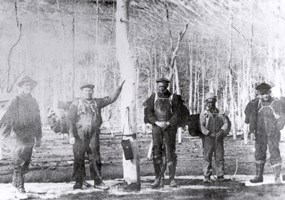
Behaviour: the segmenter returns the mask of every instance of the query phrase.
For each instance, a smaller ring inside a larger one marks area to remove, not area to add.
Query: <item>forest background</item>
[[[243,111],[247,102],[255,97],[254,86],[258,83],[265,81],[273,85],[273,95],[277,97],[283,96],[285,91],[284,45],[285,23],[285,2],[281,0],[168,0],[131,0],[129,8],[130,16],[129,20],[123,22],[128,24],[128,37],[136,70],[136,116],[137,126],[143,126],[143,103],[156,88],[155,81],[158,77],[174,74],[170,89],[174,92],[181,94],[191,113],[199,113],[204,106],[205,94],[211,90],[217,94],[220,109],[229,112],[229,116],[233,123],[233,134],[246,131]],[[116,56],[116,50],[119,51],[116,41],[116,0],[0,0],[0,101],[10,98],[18,92],[16,84],[23,76],[28,75],[39,82],[33,94],[39,102],[43,123],[47,123],[47,113],[49,108],[57,108],[60,101],[71,101],[80,96],[80,84],[89,82],[95,85],[95,97],[105,97],[121,83],[121,76]],[[120,106],[116,103],[104,109],[103,118],[105,122],[103,126],[109,129],[118,129],[120,122]]]

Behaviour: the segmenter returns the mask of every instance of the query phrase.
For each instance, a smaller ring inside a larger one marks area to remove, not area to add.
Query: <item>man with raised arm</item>
[[[73,178],[76,182],[73,188],[76,189],[82,189],[84,179],[86,175],[84,162],[86,153],[88,154],[90,169],[91,178],[94,180],[94,187],[100,189],[108,189],[109,187],[105,186],[102,179],[101,170],[100,143],[99,139],[100,131],[100,127],[102,123],[101,109],[109,105],[115,101],[118,97],[121,92],[124,82],[118,87],[112,95],[102,98],[93,98],[94,89],[94,85],[90,84],[84,84],[80,87],[81,91],[81,97],[73,102],[70,107],[68,113],[68,120],[70,124],[70,128],[69,132],[70,136],[70,142],[73,146],[74,161],[73,172]]]

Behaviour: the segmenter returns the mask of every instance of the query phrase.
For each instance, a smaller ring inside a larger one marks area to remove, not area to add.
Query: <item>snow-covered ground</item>
[[[85,188],[82,190],[73,190],[73,186],[74,182],[67,183],[26,183],[25,186],[28,195],[30,199],[52,199],[59,198],[63,195],[88,194],[86,193],[102,192],[102,190],[96,189],[92,187],[90,188]],[[157,193],[158,191],[162,193],[180,190],[183,189],[193,189],[191,190],[200,189],[226,189],[230,187],[226,185],[221,186],[219,185],[206,185],[202,184],[196,185],[183,185],[176,188],[171,188],[167,185],[162,189],[158,190],[154,190],[150,188],[150,183],[155,177],[142,177],[142,187],[141,191],[134,193],[139,194],[148,194]],[[264,176],[264,182],[257,184],[252,184],[248,181],[254,176],[238,175],[234,177],[225,177],[230,178],[241,183],[245,183],[246,186],[254,186],[274,183],[273,179],[273,175],[268,175]],[[132,194],[132,192],[127,192],[123,191],[121,187],[117,186],[124,181],[117,179],[115,180],[106,180],[105,184],[111,187],[107,192],[112,195],[118,196]],[[0,200],[16,199],[15,196],[15,191],[11,184],[0,184],[0,192],[1,190]],[[202,176],[179,176],[178,179],[202,179]],[[87,181],[91,184],[93,184],[92,181]],[[284,180],[282,184],[285,184]]]

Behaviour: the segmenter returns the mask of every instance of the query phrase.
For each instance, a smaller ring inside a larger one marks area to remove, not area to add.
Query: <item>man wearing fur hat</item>
[[[90,84],[84,84],[80,87],[81,91],[81,97],[73,102],[70,107],[68,113],[68,120],[70,124],[70,128],[69,132],[70,136],[70,143],[73,144],[74,163],[73,170],[73,178],[76,182],[73,188],[76,189],[82,189],[84,179],[86,175],[84,162],[86,153],[88,154],[90,169],[91,178],[93,178],[94,182],[94,187],[100,189],[108,189],[109,187],[105,186],[102,180],[101,171],[100,145],[99,141],[100,129],[101,123],[102,125],[101,109],[107,106],[115,101],[118,97],[122,89],[124,82],[118,88],[112,95],[102,98],[93,98],[94,85]]]
[[[36,146],[40,146],[41,142],[42,134],[40,114],[39,107],[37,101],[32,97],[31,93],[33,89],[38,83],[26,75],[18,84],[22,92],[12,100],[7,107],[7,110],[1,121],[1,123],[5,126],[4,137],[10,137],[12,142],[12,147],[14,170],[12,182],[13,186],[17,189],[17,196],[20,198],[27,198],[24,186],[24,174],[28,172],[28,167],[30,163],[33,149],[35,143],[36,141]]]
[[[177,184],[174,178],[176,169],[177,157],[175,152],[176,148],[176,138],[177,126],[179,122],[179,117],[181,106],[183,102],[180,95],[173,94],[168,90],[169,80],[165,78],[160,78],[156,81],[158,85],[158,92],[153,94],[148,98],[144,104],[145,106],[145,120],[152,124],[153,130],[152,128],[153,152],[153,162],[156,179],[152,185],[152,188],[158,188],[163,185],[163,181],[165,169],[165,166],[163,162],[163,153],[165,149],[166,154],[167,166],[169,167],[169,171],[170,187],[177,187]]]
[[[277,184],[281,182],[280,176],[281,168],[281,157],[279,148],[280,136],[280,130],[283,129],[285,122],[285,118],[284,114],[282,110],[282,105],[279,99],[271,97],[271,86],[266,83],[262,83],[256,86],[256,90],[259,98],[254,105],[255,105],[256,109],[253,108],[251,114],[255,116],[250,118],[251,120],[248,121],[255,130],[251,130],[255,135],[255,154],[256,172],[256,176],[249,182],[256,183],[263,182],[263,175],[264,167],[266,160],[266,152],[268,147],[270,155],[270,163],[273,169],[275,176],[274,180]]]
[[[200,115],[200,123],[201,131],[205,137],[202,137],[203,149],[203,153],[204,159],[203,163],[204,183],[211,183],[212,167],[212,158],[214,153],[215,162],[215,166],[217,178],[218,181],[224,181],[224,152],[223,139],[228,133],[228,129],[229,123],[226,117],[222,114],[219,111],[216,107],[217,98],[214,93],[210,92],[206,94],[205,102],[206,101],[205,109]]]

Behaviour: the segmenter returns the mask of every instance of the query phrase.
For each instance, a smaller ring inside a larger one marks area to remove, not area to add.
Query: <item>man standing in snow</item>
[[[262,83],[256,86],[256,90],[259,98],[257,100],[250,102],[250,109],[248,105],[245,112],[245,114],[251,115],[246,122],[250,124],[251,130],[255,135],[255,152],[256,174],[254,178],[249,181],[252,183],[256,183],[263,182],[263,175],[264,167],[266,160],[266,152],[268,147],[270,155],[270,162],[274,172],[274,179],[276,183],[280,183],[281,181],[280,177],[282,160],[281,159],[280,151],[279,147],[280,137],[280,130],[283,129],[285,122],[285,118],[283,108],[281,103],[278,99],[271,97],[271,86],[266,83]],[[246,112],[246,111],[251,110],[251,112]]]
[[[223,141],[224,137],[228,134],[229,128],[229,123],[226,117],[222,114],[219,111],[216,107],[217,98],[214,93],[208,93],[205,98],[206,104],[205,110],[200,114],[200,123],[201,131],[205,137],[202,137],[204,162],[203,163],[204,179],[204,183],[210,183],[211,181],[210,177],[212,173],[212,158],[214,153],[215,161],[215,165],[217,177],[217,181],[224,181],[224,146]]]
[[[102,123],[101,109],[109,105],[115,101],[118,97],[121,92],[124,82],[118,88],[112,95],[102,98],[93,98],[94,89],[94,85],[90,84],[84,84],[80,87],[81,91],[81,97],[73,102],[70,107],[68,113],[68,120],[70,124],[70,128],[69,132],[70,136],[70,143],[73,144],[74,163],[73,172],[73,177],[76,182],[73,188],[76,189],[82,189],[83,182],[86,175],[85,170],[85,166],[84,162],[85,158],[85,154],[87,153],[89,157],[90,169],[90,174],[94,181],[94,187],[100,189],[109,189],[103,182],[101,174],[101,169],[100,144],[99,138],[100,132],[100,127]]]
[[[12,142],[11,149],[12,147],[14,171],[12,182],[13,186],[18,190],[16,194],[18,198],[23,199],[27,198],[26,192],[24,186],[24,176],[28,171],[28,167],[30,163],[33,149],[35,142],[38,148],[41,144],[42,132],[41,125],[41,121],[39,107],[37,101],[32,97],[31,93],[33,89],[38,83],[26,75],[18,84],[21,89],[21,93],[15,97],[12,101],[8,103],[7,109],[1,121],[2,127],[2,136],[6,137],[10,137]]]

